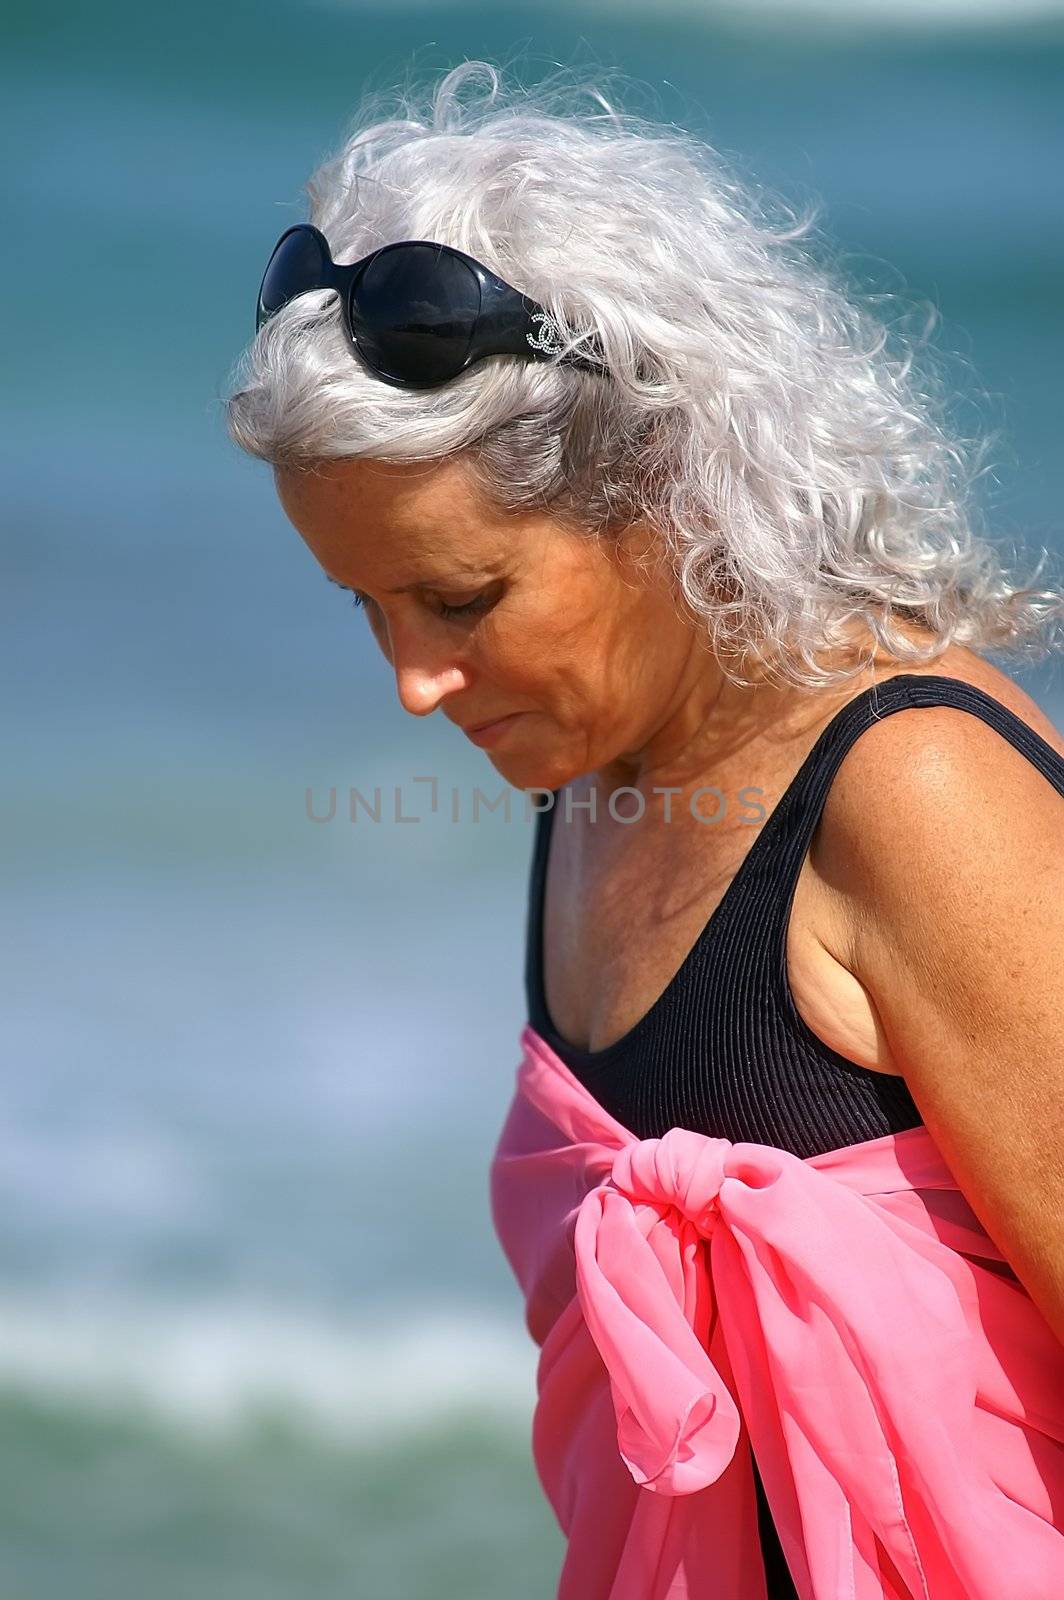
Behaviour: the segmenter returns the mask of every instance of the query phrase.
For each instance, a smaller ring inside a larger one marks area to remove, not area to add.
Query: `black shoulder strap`
[[[941,675],[900,674],[874,686],[845,705],[822,732],[778,809],[786,808],[788,821],[783,819],[782,861],[797,875],[822,812],[830,786],[846,754],[867,727],[900,710],[925,706],[952,706],[973,713],[1009,740],[1060,792],[1064,794],[1064,758],[1009,708],[983,691],[960,680]]]

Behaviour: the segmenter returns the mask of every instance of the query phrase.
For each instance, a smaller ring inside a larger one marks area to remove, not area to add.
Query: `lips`
[[[471,741],[479,746],[484,747],[503,737],[514,721],[519,720],[523,713],[514,712],[488,722],[472,726],[464,730]]]

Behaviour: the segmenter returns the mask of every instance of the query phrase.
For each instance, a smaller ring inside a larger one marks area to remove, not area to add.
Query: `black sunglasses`
[[[311,224],[297,224],[282,234],[269,259],[257,298],[256,331],[289,300],[308,291],[333,288],[340,294],[345,330],[358,356],[381,380],[400,387],[428,390],[446,383],[486,356],[506,353],[532,360],[562,359],[587,370],[604,373],[604,364],[593,356],[563,351],[559,327],[549,313],[477,261],[452,246],[425,241],[401,241],[384,246],[353,264],[334,263],[326,237]]]

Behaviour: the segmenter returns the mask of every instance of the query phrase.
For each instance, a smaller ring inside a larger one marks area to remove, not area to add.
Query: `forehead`
[[[397,463],[374,460],[343,460],[317,463],[309,470],[275,467],[276,490],[287,514],[326,571],[347,582],[369,572],[394,574],[417,565],[490,559],[502,546],[506,537],[500,514],[493,511],[479,492],[465,463]]]

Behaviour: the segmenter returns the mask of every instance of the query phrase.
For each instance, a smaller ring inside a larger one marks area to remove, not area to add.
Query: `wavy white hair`
[[[785,681],[809,687],[835,684],[861,668],[829,670],[817,659],[859,621],[875,644],[905,663],[932,661],[951,644],[1043,655],[1055,646],[1064,606],[1061,590],[1014,586],[988,541],[975,533],[971,491],[987,442],[954,438],[941,422],[941,379],[932,367],[918,376],[912,339],[897,338],[830,265],[799,245],[816,222],[738,181],[717,152],[685,132],[621,112],[596,88],[561,74],[536,89],[504,90],[496,67],[472,60],[447,72],[432,88],[404,89],[389,106],[368,102],[345,144],[309,179],[310,215],[342,262],[401,238],[431,239],[462,248],[539,302],[557,321],[569,348],[597,334],[610,376],[513,357],[488,358],[442,389],[410,392],[380,382],[353,357],[342,332],[338,297],[327,291],[301,296],[268,321],[240,361],[226,401],[229,433],[241,448],[274,464],[296,466],[335,457],[427,461],[464,453],[492,500],[503,510],[549,509],[574,529],[601,536],[638,520],[654,532],[652,547],[705,629],[723,670],[740,684],[744,659]],[[904,620],[931,630],[931,644],[919,646],[894,625]]]

